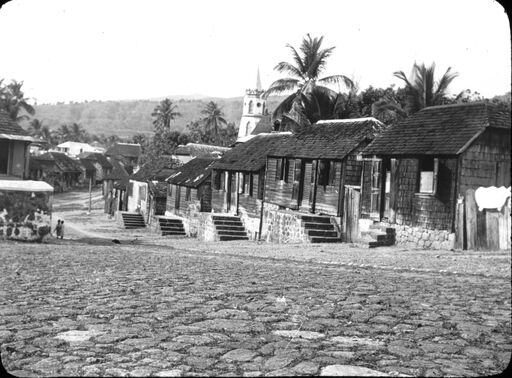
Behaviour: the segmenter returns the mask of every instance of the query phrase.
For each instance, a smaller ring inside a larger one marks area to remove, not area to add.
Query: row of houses
[[[457,238],[458,205],[469,189],[492,186],[510,187],[510,115],[491,104],[481,103],[428,107],[399,124],[389,127],[373,118],[320,121],[300,132],[261,132],[244,137],[243,142],[213,155],[197,157],[182,165],[172,167],[159,177],[146,178],[146,191],[131,177],[126,212],[142,212],[146,221],[159,231],[159,224],[179,219],[187,234],[209,240],[258,239],[279,242],[337,242],[342,241],[363,242],[372,246],[392,244],[396,241],[427,248],[453,248]],[[150,183],[159,188],[158,204],[151,213]],[[164,210],[163,199],[164,187],[167,191]]]

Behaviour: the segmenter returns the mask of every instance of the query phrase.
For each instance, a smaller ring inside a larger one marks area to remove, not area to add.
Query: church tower
[[[263,97],[264,90],[262,90],[259,69],[258,67],[257,76],[256,89],[247,89],[243,102],[243,111],[239,127],[238,138],[241,138],[250,135],[260,121],[264,116],[268,115],[268,111],[266,107],[266,101]]]

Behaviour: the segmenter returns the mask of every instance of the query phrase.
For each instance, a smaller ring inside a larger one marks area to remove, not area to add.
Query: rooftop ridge
[[[362,117],[358,118],[340,119],[323,120],[319,120],[314,124],[313,125],[317,124],[336,123],[345,123],[356,122],[371,121],[375,121],[380,123],[382,122],[373,117]]]

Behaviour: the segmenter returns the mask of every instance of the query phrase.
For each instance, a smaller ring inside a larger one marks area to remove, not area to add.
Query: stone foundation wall
[[[408,247],[409,248],[415,248],[439,250],[441,249],[446,250],[454,249],[455,234],[445,230],[432,230],[419,227],[413,227],[401,225],[395,225],[385,224],[389,227],[394,227],[396,230],[396,244]]]
[[[280,210],[275,205],[265,204],[263,220],[262,235],[262,239],[268,242],[281,243],[310,243],[309,239],[302,226],[301,218],[301,214],[292,211]]]

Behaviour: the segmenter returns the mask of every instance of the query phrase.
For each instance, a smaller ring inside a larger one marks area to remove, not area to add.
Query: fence
[[[487,209],[479,210],[475,198],[475,189],[468,189],[465,194],[464,198],[459,198],[456,208],[455,227],[456,238],[455,243],[455,248],[471,250],[490,250],[511,249],[511,238],[510,195],[506,200],[501,210],[495,209]]]

